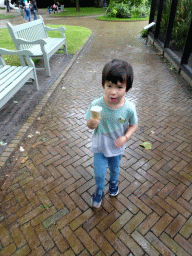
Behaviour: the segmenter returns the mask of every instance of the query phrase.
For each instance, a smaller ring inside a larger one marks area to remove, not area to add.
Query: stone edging
[[[28,131],[32,126],[36,120],[40,115],[43,111],[49,99],[52,95],[58,85],[67,73],[73,64],[91,39],[92,34],[91,34],[81,48],[81,49],[78,50],[70,61],[67,66],[59,76],[52,86],[50,87],[48,91],[43,97],[40,103],[39,103],[34,111],[16,134],[14,138],[10,141],[6,148],[0,157],[0,170],[1,172],[3,168],[10,158],[15,152],[16,151],[23,140]]]

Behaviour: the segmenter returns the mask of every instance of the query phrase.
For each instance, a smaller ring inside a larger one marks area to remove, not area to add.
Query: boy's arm
[[[129,127],[127,131],[124,136],[119,137],[115,143],[115,146],[118,147],[122,147],[130,138],[137,129],[138,127],[138,122],[137,124],[130,126]]]
[[[137,124],[130,126],[129,127],[126,133],[125,132],[126,141],[128,141],[133,134],[137,129],[138,127],[138,122]]]

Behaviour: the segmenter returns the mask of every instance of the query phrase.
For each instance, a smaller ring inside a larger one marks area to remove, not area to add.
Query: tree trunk
[[[76,0],[76,12],[80,12],[80,9],[79,0]]]

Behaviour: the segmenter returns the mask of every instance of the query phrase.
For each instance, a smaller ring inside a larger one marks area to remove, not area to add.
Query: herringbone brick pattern
[[[172,74],[153,50],[138,42],[140,46],[124,47],[122,51],[118,50],[115,57],[128,58],[132,61],[135,72],[135,83],[133,89],[125,96],[136,103],[139,119],[139,129],[129,141],[121,162],[119,194],[116,198],[109,197],[108,188],[109,173],[107,173],[105,193],[101,208],[97,210],[90,208],[91,196],[95,190],[93,163],[93,157],[90,150],[92,132],[85,125],[84,115],[88,106],[93,99],[102,95],[101,80],[101,70],[107,58],[99,59],[103,53],[98,34],[86,50],[80,57],[60,84],[55,92],[41,117],[37,120],[23,143],[24,152],[17,151],[9,167],[11,171],[0,192],[1,206],[0,239],[1,255],[5,256],[12,255],[82,255],[130,255],[169,255],[188,256],[192,254],[192,190],[191,115],[191,91],[184,82],[179,82],[176,75]],[[151,141],[153,150],[146,150],[139,145],[145,141]],[[93,51],[101,46],[99,56],[93,57]],[[112,28],[116,27],[120,26],[113,23]],[[147,65],[142,64],[148,59]],[[109,43],[110,38],[104,43]],[[140,39],[135,38],[135,42]]]

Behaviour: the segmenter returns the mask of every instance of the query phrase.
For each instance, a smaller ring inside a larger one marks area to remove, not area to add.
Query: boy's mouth
[[[111,98],[111,99],[114,103],[117,99],[118,98]]]

